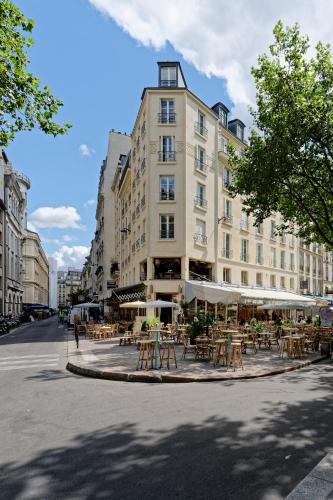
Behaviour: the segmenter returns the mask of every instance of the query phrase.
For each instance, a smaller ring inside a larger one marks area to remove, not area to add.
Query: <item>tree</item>
[[[32,31],[34,24],[32,20],[26,18],[12,2],[5,0],[0,0],[0,147],[5,147],[11,142],[18,131],[31,130],[36,126],[47,134],[55,136],[66,133],[70,125],[66,124],[62,126],[53,121],[53,116],[57,114],[63,103],[51,94],[50,89],[46,86],[40,87],[40,82],[38,78],[30,73],[27,69],[30,61],[27,57],[27,51],[33,42],[29,35]]]
[[[91,297],[89,295],[88,291],[83,289],[77,289],[77,290],[70,293],[68,295],[71,305],[74,305],[91,301]]]
[[[292,232],[305,239],[308,243],[312,241],[325,244],[329,248],[333,248],[333,67],[330,47],[321,43],[317,44],[313,56],[309,58],[309,40],[307,36],[301,36],[298,24],[285,28],[279,21],[274,29],[275,42],[270,48],[270,55],[261,55],[258,60],[258,67],[252,69],[257,91],[257,110],[251,110],[256,128],[251,131],[249,145],[243,157],[239,157],[231,150],[230,161],[234,175],[234,181],[230,191],[232,196],[241,195],[247,212],[254,215],[258,224],[274,212],[279,212],[285,221],[277,229]]]

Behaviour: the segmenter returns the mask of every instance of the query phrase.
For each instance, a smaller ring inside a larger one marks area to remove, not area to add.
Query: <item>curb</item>
[[[66,369],[74,374],[86,377],[111,380],[115,381],[132,382],[159,383],[188,383],[228,381],[262,378],[281,374],[297,370],[322,361],[329,358],[329,356],[322,356],[314,360],[301,362],[296,365],[277,369],[267,372],[252,375],[250,374],[245,375],[240,373],[233,377],[226,377],[226,375],[206,377],[188,377],[180,375],[164,374],[147,371],[143,372],[116,372],[100,370],[99,369],[80,366],[68,361]]]

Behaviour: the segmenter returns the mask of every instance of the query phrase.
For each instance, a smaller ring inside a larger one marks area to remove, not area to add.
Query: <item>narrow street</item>
[[[67,332],[53,318],[26,326],[0,339],[0,455],[1,499],[141,499],[283,499],[328,452],[333,443],[332,416],[332,363],[325,362],[297,372],[260,380],[217,383],[175,384],[140,384],[81,378],[66,372]]]

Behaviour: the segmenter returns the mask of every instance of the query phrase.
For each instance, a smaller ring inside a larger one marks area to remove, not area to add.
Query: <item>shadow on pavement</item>
[[[11,499],[28,498],[69,499],[160,499],[253,499],[284,498],[326,453],[333,442],[332,417],[333,408],[332,387],[332,377],[327,378],[332,366],[328,362],[322,373],[318,369],[318,377],[313,384],[313,398],[299,403],[274,403],[267,401],[260,417],[247,420],[241,418],[232,420],[215,416],[205,420],[201,425],[191,424],[191,414],[186,415],[188,423],[171,429],[167,426],[161,431],[152,430],[144,433],[133,423],[125,422],[121,425],[112,425],[92,433],[78,434],[68,447],[53,448],[42,452],[26,463],[8,463],[1,466],[2,484],[2,498]],[[300,377],[289,376],[287,380],[281,377],[281,387],[288,383],[291,391],[296,391]],[[168,402],[165,401],[165,421],[168,417]],[[316,397],[315,390],[321,390],[321,397]],[[198,405],[205,405],[205,400],[198,400]],[[258,382],[258,392],[262,388]]]
[[[0,336],[0,346],[3,346],[13,344],[32,343],[43,342],[62,342],[64,339],[64,335],[67,335],[67,331],[63,328],[58,328],[58,319],[54,315],[53,317],[43,320],[25,324],[21,326],[15,331],[10,332],[5,336]]]
[[[25,380],[47,381],[55,380],[64,379],[72,377],[72,375],[67,372],[57,369],[59,370],[42,369],[44,370],[41,370],[36,374],[26,377],[25,376]]]

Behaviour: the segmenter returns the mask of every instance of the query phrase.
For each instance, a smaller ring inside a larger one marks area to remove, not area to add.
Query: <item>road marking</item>
[[[34,355],[28,355],[16,356],[12,356],[0,357],[0,361],[5,360],[28,359],[31,358],[33,359],[40,358],[52,358],[56,357],[59,358],[59,355],[53,354],[42,354],[38,355],[36,354]]]
[[[82,356],[84,361],[97,361],[98,359],[98,357],[90,351],[88,350],[83,350],[79,349],[79,351]]]
[[[42,368],[58,367],[58,363],[39,363],[37,364],[24,365],[14,366],[0,366],[0,371],[9,371],[14,370],[21,369]]]
[[[296,487],[286,498],[286,500],[325,500],[333,491],[333,453],[328,453],[317,465]]]

